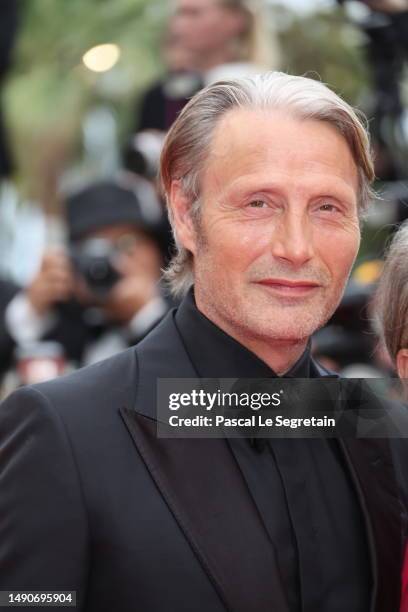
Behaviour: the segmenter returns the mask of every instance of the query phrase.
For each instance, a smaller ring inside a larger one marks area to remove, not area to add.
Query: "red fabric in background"
[[[404,562],[402,572],[402,580],[401,599],[400,612],[408,612],[408,544],[406,544],[405,549]]]

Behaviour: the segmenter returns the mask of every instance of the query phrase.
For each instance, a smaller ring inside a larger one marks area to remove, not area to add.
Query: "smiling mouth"
[[[266,288],[272,292],[287,297],[303,297],[311,294],[321,287],[319,284],[313,281],[305,280],[294,281],[285,279],[262,279],[256,283]]]

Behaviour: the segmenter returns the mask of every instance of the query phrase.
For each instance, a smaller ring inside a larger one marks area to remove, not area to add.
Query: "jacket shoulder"
[[[180,340],[173,321],[172,313],[169,313],[161,323],[140,343],[109,358],[78,370],[62,377],[15,392],[11,397],[25,402],[28,394],[38,401],[42,399],[65,419],[84,420],[117,410],[122,407],[134,408],[136,400],[142,393],[141,387],[153,386],[159,376],[183,376],[184,368],[178,365],[183,356],[183,350],[180,346]]]
[[[114,406],[124,403],[128,404],[133,401],[138,375],[137,363],[134,348],[130,348],[102,361],[80,369],[72,373],[47,382],[32,386],[32,390],[44,397],[55,410],[61,413],[83,411],[89,412],[95,410],[99,412],[105,407]]]

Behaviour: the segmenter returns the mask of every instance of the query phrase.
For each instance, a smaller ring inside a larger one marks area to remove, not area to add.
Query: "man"
[[[37,273],[26,288],[4,289],[0,307],[0,368],[5,371],[12,365],[12,348],[45,340],[58,341],[63,348],[67,359],[75,365],[87,365],[109,356],[137,342],[164,316],[168,309],[168,304],[160,288],[162,257],[157,234],[162,215],[160,204],[149,184],[141,179],[144,191],[139,186],[137,193],[126,185],[114,180],[94,183],[69,196],[66,202],[66,214],[69,243],[68,250],[47,249]]]
[[[309,357],[309,336],[329,318],[341,297],[360,242],[358,212],[367,206],[373,174],[366,132],[353,110],[320,82],[270,72],[255,78],[216,84],[202,91],[186,106],[169,133],[162,156],[161,173],[178,250],[167,275],[175,293],[186,295],[178,309],[172,312],[136,348],[56,382],[18,391],[0,408],[0,567],[0,590],[76,590],[79,611],[205,612],[382,611],[398,610],[400,601],[404,521],[401,495],[387,441],[332,439],[279,439],[259,445],[244,439],[169,439],[156,436],[156,382],[162,378],[314,378],[331,376]]]

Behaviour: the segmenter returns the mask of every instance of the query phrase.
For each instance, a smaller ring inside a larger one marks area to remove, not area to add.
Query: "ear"
[[[398,374],[401,379],[408,379],[408,349],[400,349],[400,351],[398,352],[396,361]]]
[[[191,203],[190,199],[186,197],[182,188],[180,180],[174,180],[171,185],[170,192],[169,205],[173,214],[174,221],[177,238],[183,247],[195,255],[196,249],[196,234],[190,212]]]

